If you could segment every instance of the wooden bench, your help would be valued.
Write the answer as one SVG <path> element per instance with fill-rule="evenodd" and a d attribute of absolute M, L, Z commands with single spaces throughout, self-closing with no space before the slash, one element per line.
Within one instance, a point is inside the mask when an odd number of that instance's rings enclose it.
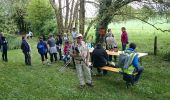
<path fill-rule="evenodd" d="M 100 69 L 109 71 L 118 73 L 122 70 L 119 68 L 117 68 L 106 66 L 102 67 Z"/>
<path fill-rule="evenodd" d="M 122 72 L 121 68 L 116 68 L 108 66 L 105 66 L 100 68 L 101 70 L 105 70 L 113 72 L 118 73 Z M 133 73 L 133 75 L 137 75 L 137 73 Z"/>

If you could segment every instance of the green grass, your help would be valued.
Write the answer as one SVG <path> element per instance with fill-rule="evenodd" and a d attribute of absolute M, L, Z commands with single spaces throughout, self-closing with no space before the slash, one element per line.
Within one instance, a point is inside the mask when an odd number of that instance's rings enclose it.
<path fill-rule="evenodd" d="M 60 99 L 67 100 L 169 100 L 170 98 L 170 91 L 169 93 L 170 87 L 170 62 L 164 61 L 161 56 L 167 53 L 165 52 L 170 52 L 169 40 L 170 34 L 160 33 L 155 33 L 158 37 L 158 49 L 159 51 L 157 56 L 152 55 L 153 53 L 153 42 L 155 34 L 151 33 L 146 34 L 145 32 L 138 33 L 134 33 L 129 30 L 127 30 L 129 34 L 129 42 L 136 42 L 138 46 L 137 50 L 140 52 L 149 52 L 149 56 L 143 57 L 143 65 L 145 69 L 141 78 L 138 84 L 130 89 L 126 89 L 125 84 L 123 80 L 121 75 L 114 73 L 109 72 L 107 76 L 101 77 L 93 77 L 93 81 L 95 86 L 92 88 L 87 87 L 82 90 L 78 88 L 79 83 L 75 69 L 67 69 L 63 72 L 57 71 L 63 66 L 63 62 L 59 61 L 51 66 L 42 65 L 40 60 L 40 56 L 36 49 L 36 44 L 37 40 L 28 40 L 32 48 L 32 66 L 26 66 L 24 63 L 24 56 L 20 49 L 16 50 L 10 50 L 8 53 L 9 62 L 4 62 L 0 61 L 0 100 L 58 100 L 62 100 Z M 116 32 L 115 36 L 118 42 L 120 48 L 120 39 L 119 41 L 120 34 Z"/>

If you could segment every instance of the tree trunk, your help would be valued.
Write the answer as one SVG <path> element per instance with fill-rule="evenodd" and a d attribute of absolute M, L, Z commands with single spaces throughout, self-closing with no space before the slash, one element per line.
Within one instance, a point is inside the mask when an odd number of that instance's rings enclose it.
<path fill-rule="evenodd" d="M 79 18 L 79 32 L 84 35 L 84 31 L 85 17 L 85 0 L 80 0 L 80 5 Z"/>
<path fill-rule="evenodd" d="M 68 24 L 69 12 L 69 0 L 66 0 L 66 10 L 65 23 L 65 27 L 64 25 L 65 29 L 64 27 L 64 32 L 68 33 Z"/>
<path fill-rule="evenodd" d="M 73 10 L 74 4 L 74 0 L 73 0 L 71 5 L 70 14 L 69 22 L 68 26 L 69 34 L 71 32 L 72 28 L 72 23 L 74 15 L 72 14 L 74 13 Z"/>
<path fill-rule="evenodd" d="M 62 11 L 62 7 L 61 0 L 58 0 L 59 4 L 58 14 L 55 16 L 59 17 L 57 18 L 58 32 L 60 34 L 62 34 L 64 32 L 63 27 L 63 22 Z"/>
<path fill-rule="evenodd" d="M 112 16 L 108 9 L 111 8 L 112 4 L 112 0 L 105 0 L 107 1 L 101 0 L 103 1 L 100 1 L 99 16 L 97 16 L 101 19 L 99 20 L 98 21 L 96 28 L 96 43 L 99 43 L 103 44 L 104 42 L 104 38 L 105 36 L 98 35 L 100 34 L 99 31 L 100 33 L 100 28 L 105 28 L 103 29 L 107 30 L 108 25 L 111 20 L 112 20 Z"/>

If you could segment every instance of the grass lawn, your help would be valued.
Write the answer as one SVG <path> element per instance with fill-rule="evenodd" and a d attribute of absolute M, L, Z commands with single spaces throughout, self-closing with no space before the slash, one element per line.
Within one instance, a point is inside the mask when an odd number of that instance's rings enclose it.
<path fill-rule="evenodd" d="M 82 90 L 78 88 L 79 83 L 75 69 L 68 68 L 63 72 L 58 71 L 63 65 L 63 61 L 59 61 L 51 66 L 42 65 L 40 60 L 40 56 L 36 49 L 36 40 L 28 40 L 32 48 L 32 66 L 26 66 L 24 63 L 24 56 L 20 49 L 16 50 L 10 50 L 8 53 L 9 62 L 4 62 L 0 61 L 0 100 L 61 100 L 59 99 L 67 100 L 169 100 L 170 98 L 170 91 L 169 93 L 170 87 L 170 62 L 164 61 L 162 57 L 166 52 L 170 52 L 170 45 L 169 47 L 170 41 L 170 34 L 162 33 L 153 34 L 153 33 L 148 34 L 142 33 L 137 33 L 129 32 L 129 36 L 130 42 L 135 42 L 138 46 L 137 50 L 140 52 L 149 52 L 149 56 L 143 57 L 143 65 L 145 69 L 143 74 L 138 84 L 131 88 L 127 89 L 121 75 L 114 73 L 109 72 L 107 76 L 101 77 L 93 77 L 94 85 L 96 85 L 92 88 L 86 87 Z M 158 37 L 158 56 L 151 55 L 153 54 L 153 40 L 155 35 L 159 36 Z M 119 40 L 120 34 L 116 33 L 115 36 L 116 37 L 120 48 L 120 42 Z"/>

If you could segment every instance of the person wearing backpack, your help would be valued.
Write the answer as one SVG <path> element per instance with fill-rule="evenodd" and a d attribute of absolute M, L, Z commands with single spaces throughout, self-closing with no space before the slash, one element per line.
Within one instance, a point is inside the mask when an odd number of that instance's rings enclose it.
<path fill-rule="evenodd" d="M 27 41 L 26 42 L 26 37 L 24 36 L 22 36 L 22 40 L 21 47 L 23 53 L 25 57 L 25 64 L 27 65 L 31 65 L 31 59 L 30 52 L 31 50 L 29 45 Z"/>
<path fill-rule="evenodd" d="M 129 66 L 126 67 L 125 65 L 122 69 L 123 74 L 123 78 L 127 83 L 127 85 L 137 83 L 143 71 L 144 70 L 142 66 L 139 66 L 139 61 L 137 53 L 135 52 L 136 44 L 134 43 L 130 43 L 129 48 L 124 51 L 124 52 L 129 54 L 129 60 L 126 59 L 129 64 L 125 63 Z M 122 60 L 121 62 L 123 62 Z"/>
<path fill-rule="evenodd" d="M 37 45 L 38 52 L 41 56 L 41 58 L 42 64 L 46 64 L 44 62 L 46 58 L 47 63 L 48 61 L 47 53 L 48 49 L 47 45 L 45 41 L 44 42 L 42 37 L 39 37 L 39 41 Z M 44 60 L 44 58 L 45 58 L 45 59 Z"/>

